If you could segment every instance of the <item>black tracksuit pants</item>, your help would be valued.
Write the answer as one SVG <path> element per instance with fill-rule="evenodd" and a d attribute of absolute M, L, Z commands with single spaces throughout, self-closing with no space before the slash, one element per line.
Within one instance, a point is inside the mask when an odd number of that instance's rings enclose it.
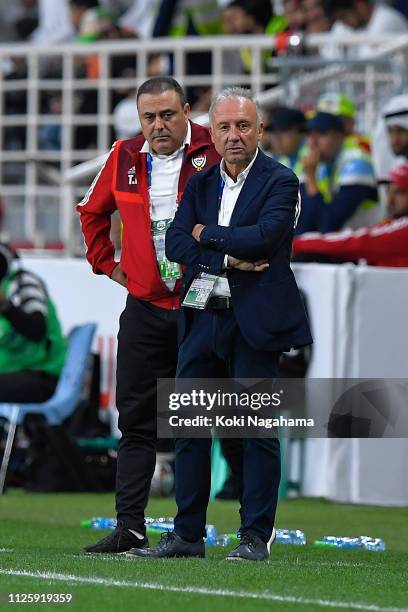
<path fill-rule="evenodd" d="M 120 318 L 120 327 L 118 337 L 117 372 L 117 390 L 116 401 L 119 414 L 119 426 L 122 436 L 119 444 L 116 485 L 116 507 L 118 521 L 122 521 L 129 528 L 145 534 L 144 513 L 147 504 L 151 481 L 155 467 L 157 441 L 156 436 L 156 390 L 157 378 L 174 378 L 177 364 L 177 327 L 178 311 L 165 309 L 135 298 L 129 294 L 125 309 Z"/>

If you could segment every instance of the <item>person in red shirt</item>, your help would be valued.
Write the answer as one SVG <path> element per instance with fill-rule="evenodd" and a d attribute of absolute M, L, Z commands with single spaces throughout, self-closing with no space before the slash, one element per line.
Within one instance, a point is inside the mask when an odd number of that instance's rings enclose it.
<path fill-rule="evenodd" d="M 315 233 L 305 234 L 295 239 L 293 243 L 293 255 L 295 260 L 335 261 L 339 262 L 364 260 L 368 265 L 390 267 L 408 267 L 408 164 L 404 164 L 393 170 L 389 176 L 390 180 L 388 196 L 388 205 L 389 219 L 381 223 L 354 231 L 348 230 L 338 233 L 319 234 Z"/>
<path fill-rule="evenodd" d="M 147 545 L 144 514 L 156 461 L 156 386 L 158 378 L 174 378 L 177 361 L 177 321 L 180 302 L 181 272 L 179 267 L 166 259 L 164 249 L 165 231 L 173 218 L 188 179 L 194 174 L 220 161 L 207 129 L 191 122 L 184 92 L 180 85 L 171 77 L 155 77 L 142 84 L 137 92 L 137 106 L 143 135 L 115 142 L 105 164 L 93 182 L 87 194 L 77 207 L 87 248 L 87 258 L 96 274 L 104 274 L 128 289 L 128 295 L 125 309 L 121 316 L 118 338 L 116 403 L 119 413 L 119 428 L 122 434 L 118 451 L 116 490 L 117 529 L 96 544 L 83 549 L 88 553 L 117 553 Z M 121 262 L 114 259 L 115 248 L 110 239 L 111 216 L 118 209 L 123 227 Z"/>

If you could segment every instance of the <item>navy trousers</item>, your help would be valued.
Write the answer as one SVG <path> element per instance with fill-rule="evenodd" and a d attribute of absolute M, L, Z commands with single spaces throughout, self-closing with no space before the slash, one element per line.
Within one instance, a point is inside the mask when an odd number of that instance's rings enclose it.
<path fill-rule="evenodd" d="M 255 351 L 241 335 L 232 310 L 196 310 L 189 313 L 190 323 L 188 331 L 180 347 L 176 378 L 216 378 L 221 361 L 227 367 L 228 376 L 234 378 L 275 378 L 278 374 L 279 352 Z M 280 447 L 278 438 L 244 438 L 243 443 L 243 489 L 241 503 L 241 531 L 258 535 L 265 543 L 269 540 L 274 524 L 280 478 Z M 176 444 L 176 497 L 178 512 L 175 518 L 175 532 L 187 541 L 195 541 L 205 536 L 206 513 L 209 499 L 211 482 L 211 439 L 177 439 Z"/>

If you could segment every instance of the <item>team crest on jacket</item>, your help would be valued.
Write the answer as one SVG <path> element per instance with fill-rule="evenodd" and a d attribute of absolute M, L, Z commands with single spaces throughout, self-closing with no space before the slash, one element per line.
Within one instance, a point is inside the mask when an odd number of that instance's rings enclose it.
<path fill-rule="evenodd" d="M 204 167 L 206 163 L 207 159 L 205 154 L 192 158 L 191 162 L 194 168 L 198 171 L 202 170 Z"/>

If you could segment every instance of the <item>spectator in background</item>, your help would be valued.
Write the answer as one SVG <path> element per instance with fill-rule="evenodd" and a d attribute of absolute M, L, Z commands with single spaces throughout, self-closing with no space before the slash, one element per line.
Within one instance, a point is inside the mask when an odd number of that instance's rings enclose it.
<path fill-rule="evenodd" d="M 143 39 L 149 38 L 152 36 L 154 27 L 156 21 L 161 0 L 133 0 L 133 4 L 128 9 L 125 13 L 120 16 L 118 23 L 121 28 L 124 35 L 133 36 Z"/>
<path fill-rule="evenodd" d="M 286 21 L 287 29 L 292 32 L 296 32 L 304 30 L 305 26 L 305 17 L 304 2 L 301 0 L 284 0 L 283 5 L 283 15 Z"/>
<path fill-rule="evenodd" d="M 307 34 L 326 32 L 330 31 L 330 21 L 324 9 L 322 0 L 303 0 L 304 22 L 304 29 Z"/>
<path fill-rule="evenodd" d="M 39 127 L 39 148 L 43 150 L 52 150 L 57 151 L 61 149 L 62 126 L 60 122 L 56 121 L 56 123 L 48 123 Z M 62 98 L 60 94 L 49 97 L 47 105 L 49 113 L 57 115 L 61 118 L 62 112 Z"/>
<path fill-rule="evenodd" d="M 217 35 L 222 33 L 222 25 L 221 10 L 216 0 L 162 0 L 158 8 L 157 17 L 153 30 L 153 37 L 175 36 L 173 37 Z M 212 56 L 210 52 L 203 51 L 199 53 L 186 53 L 186 75 L 207 75 L 212 73 Z M 187 91 L 187 97 L 192 107 L 203 97 L 208 98 L 208 89 L 200 87 L 189 87 Z"/>
<path fill-rule="evenodd" d="M 0 402 L 33 403 L 47 401 L 54 392 L 66 357 L 66 342 L 62 334 L 61 327 L 55 308 L 41 279 L 29 271 L 16 266 L 17 254 L 7 245 L 0 242 Z"/>
<path fill-rule="evenodd" d="M 273 110 L 271 119 L 267 128 L 271 130 L 271 141 L 275 159 L 292 170 L 296 174 L 301 182 L 303 179 L 303 170 L 302 159 L 307 154 L 306 135 L 306 119 L 304 114 L 295 108 L 283 107 Z"/>
<path fill-rule="evenodd" d="M 39 21 L 38 16 L 37 0 L 20 0 L 21 10 L 21 15 L 16 21 L 14 26 L 19 40 L 24 41 L 28 40 L 38 26 Z"/>
<path fill-rule="evenodd" d="M 404 156 L 408 161 L 408 94 L 402 94 L 391 99 L 385 107 L 384 110 L 383 115 L 387 129 L 390 145 L 395 156 Z"/>
<path fill-rule="evenodd" d="M 32 37 L 33 42 L 37 44 L 54 44 L 72 40 L 74 36 L 74 30 L 70 20 L 69 0 L 38 0 L 39 24 L 37 29 L 33 32 Z"/>
<path fill-rule="evenodd" d="M 346 137 L 345 143 L 347 147 L 352 148 L 355 146 L 361 147 L 365 151 L 370 153 L 371 147 L 369 137 L 359 134 L 355 130 L 355 126 L 356 108 L 354 102 L 349 98 L 342 94 L 336 93 L 324 93 L 319 96 L 316 108 L 318 112 L 326 112 L 340 117 L 343 123 Z"/>
<path fill-rule="evenodd" d="M 368 34 L 384 34 L 391 33 L 396 34 L 408 32 L 408 22 L 400 12 L 386 5 L 374 2 L 374 0 L 323 0 L 324 7 L 328 17 L 333 21 L 337 20 L 353 30 L 358 30 L 366 32 Z"/>
<path fill-rule="evenodd" d="M 373 220 L 379 220 L 380 211 L 378 206 L 376 185 L 370 155 L 357 146 L 351 148 L 346 145 L 344 126 L 340 118 L 332 114 L 320 112 L 307 123 L 309 152 L 303 159 L 304 181 L 301 186 L 302 208 L 297 230 L 298 234 L 311 231 L 329 232 L 338 230 L 345 226 L 355 228 L 371 224 Z"/>
<path fill-rule="evenodd" d="M 408 163 L 392 171 L 389 176 L 390 182 L 388 196 L 388 209 L 389 217 L 385 222 L 354 232 L 348 230 L 336 234 L 332 233 L 324 235 L 310 234 L 295 238 L 293 245 L 293 253 L 296 260 L 319 260 L 354 261 L 365 260 L 367 264 L 376 266 L 399 267 L 408 267 Z"/>

